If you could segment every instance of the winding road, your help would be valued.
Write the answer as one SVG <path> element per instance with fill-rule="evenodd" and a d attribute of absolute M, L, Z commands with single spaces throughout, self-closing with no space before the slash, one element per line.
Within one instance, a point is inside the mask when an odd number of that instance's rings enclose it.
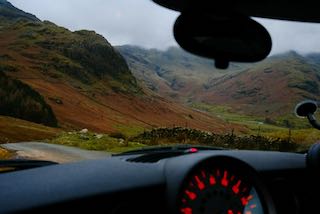
<path fill-rule="evenodd" d="M 16 158 L 32 159 L 37 160 L 45 160 L 52 161 L 60 163 L 74 162 L 82 160 L 95 159 L 105 158 L 110 156 L 110 154 L 106 152 L 98 151 L 93 151 L 85 150 L 67 146 L 51 144 L 35 142 L 24 142 L 20 143 L 16 143 L 4 144 L 0 145 L 2 148 L 16 152 Z"/>

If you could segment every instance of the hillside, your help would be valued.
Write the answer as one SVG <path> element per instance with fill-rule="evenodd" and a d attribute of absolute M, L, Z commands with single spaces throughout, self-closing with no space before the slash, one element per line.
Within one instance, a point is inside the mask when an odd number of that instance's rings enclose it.
<path fill-rule="evenodd" d="M 40 93 L 51 107 L 58 120 L 59 126 L 65 129 L 80 129 L 85 128 L 98 132 L 120 132 L 130 135 L 150 128 L 162 126 L 187 126 L 191 128 L 220 132 L 235 129 L 240 132 L 246 129 L 226 123 L 216 117 L 185 107 L 180 104 L 167 100 L 140 87 L 124 59 L 120 54 L 106 39 L 92 31 L 83 30 L 74 32 L 46 21 L 33 20 L 22 18 L 30 14 L 21 14 L 20 9 L 13 10 L 14 18 L 8 16 L 4 19 L 0 19 L 0 24 L 4 27 L 0 28 L 0 70 L 11 78 L 17 79 L 28 85 L 34 90 Z"/>
<path fill-rule="evenodd" d="M 133 46 L 116 47 L 125 57 L 135 76 L 144 83 L 146 87 L 168 98 L 180 98 L 181 101 L 187 104 L 200 103 L 204 103 L 212 105 L 227 106 L 231 107 L 233 111 L 243 114 L 261 116 L 267 115 L 273 117 L 293 115 L 292 112 L 297 102 L 307 99 L 319 99 L 320 61 L 319 54 L 311 54 L 307 56 L 302 56 L 295 52 L 290 52 L 270 57 L 262 62 L 251 64 L 232 64 L 228 70 L 219 70 L 214 68 L 213 61 L 193 56 L 178 48 L 171 48 L 166 51 L 152 50 L 148 50 Z"/>
<path fill-rule="evenodd" d="M 115 90 L 123 92 L 129 92 L 138 93 L 139 91 L 136 82 L 122 56 L 110 45 L 106 39 L 94 32 L 85 30 L 73 32 L 47 21 L 41 22 L 31 22 L 23 20 L 19 20 L 1 29 L 0 33 L 1 43 L 2 63 L 1 68 L 5 71 L 12 71 L 9 73 L 16 77 L 21 69 L 28 69 L 32 72 L 26 72 L 23 74 L 30 73 L 40 76 L 51 78 L 51 80 L 74 80 L 75 86 L 80 87 L 84 86 L 97 87 L 104 87 L 105 90 Z"/>
<path fill-rule="evenodd" d="M 320 67 L 314 64 L 307 63 L 309 59 L 292 51 L 284 54 L 274 56 L 254 65 L 250 68 L 243 71 L 234 76 L 227 76 L 223 78 L 217 78 L 211 79 L 206 90 L 199 96 L 199 100 L 209 103 L 225 104 L 226 103 L 232 105 L 237 111 L 261 116 L 266 114 L 270 114 L 274 116 L 279 116 L 292 113 L 295 105 L 299 102 L 306 99 L 320 99 L 319 83 L 320 75 Z"/>
<path fill-rule="evenodd" d="M 9 2 L 5 0 L 0 0 L 0 20 L 3 19 L 6 21 L 10 21 L 23 20 L 33 21 L 37 22 L 40 21 L 37 17 L 31 14 L 25 12 L 15 7 Z"/>
<path fill-rule="evenodd" d="M 23 120 L 10 117 L 0 116 L 0 144 L 5 143 L 24 142 L 41 140 L 54 138 L 57 134 L 61 132 L 61 130 L 56 128 L 53 128 L 42 125 L 35 123 L 30 122 Z"/>
<path fill-rule="evenodd" d="M 246 65 L 238 65 L 232 64 L 229 71 L 216 69 L 213 61 L 192 55 L 176 47 L 172 47 L 165 51 L 162 51 L 154 49 L 144 49 L 136 46 L 127 45 L 116 47 L 127 60 L 128 64 L 136 78 L 143 82 L 144 85 L 149 89 L 166 97 L 169 97 L 183 101 L 191 100 L 204 90 L 208 78 L 214 78 L 221 77 L 229 73 L 236 73 L 242 70 Z"/>

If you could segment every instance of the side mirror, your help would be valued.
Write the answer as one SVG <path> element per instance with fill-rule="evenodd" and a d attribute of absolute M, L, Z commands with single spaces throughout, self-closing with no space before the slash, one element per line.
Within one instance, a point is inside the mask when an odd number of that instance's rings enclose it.
<path fill-rule="evenodd" d="M 308 100 L 306 101 L 304 101 L 298 104 L 297 105 L 295 108 L 295 114 L 299 117 L 307 117 L 308 120 L 311 125 L 315 128 L 320 130 L 320 123 L 319 123 L 314 115 L 318 107 L 317 103 L 316 101 Z"/>
<path fill-rule="evenodd" d="M 272 44 L 270 35 L 264 27 L 252 19 L 248 17 L 236 14 L 214 13 L 213 12 L 209 14 L 192 11 L 193 12 L 183 12 L 176 21 L 174 27 L 174 37 L 180 46 L 187 51 L 205 57 L 215 59 L 216 67 L 223 69 L 227 68 L 230 61 L 241 62 L 257 62 L 267 57 L 271 50 Z"/>
<path fill-rule="evenodd" d="M 307 101 L 303 101 L 296 105 L 295 110 L 295 112 L 296 116 L 301 117 L 306 117 L 310 114 L 312 114 L 313 115 L 316 111 L 318 107 L 317 104 L 317 102 L 310 100 L 305 100 Z"/>

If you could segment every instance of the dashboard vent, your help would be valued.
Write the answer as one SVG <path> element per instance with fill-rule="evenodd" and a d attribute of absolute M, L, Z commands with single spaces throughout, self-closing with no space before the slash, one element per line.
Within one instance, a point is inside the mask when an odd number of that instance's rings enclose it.
<path fill-rule="evenodd" d="M 155 163 L 163 159 L 174 157 L 185 154 L 186 153 L 176 152 L 158 152 L 156 153 L 146 154 L 136 157 L 127 159 L 128 162 L 147 163 Z"/>

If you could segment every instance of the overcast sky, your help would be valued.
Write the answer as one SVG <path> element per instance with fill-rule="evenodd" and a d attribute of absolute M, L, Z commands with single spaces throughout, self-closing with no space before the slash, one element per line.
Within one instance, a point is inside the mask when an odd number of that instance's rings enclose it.
<path fill-rule="evenodd" d="M 32 13 L 42 20 L 49 20 L 61 26 L 74 30 L 86 29 L 90 30 L 94 30 L 98 33 L 103 35 L 111 44 L 116 45 L 130 44 L 137 45 L 147 48 L 152 48 L 165 49 L 170 46 L 177 45 L 172 34 L 172 27 L 178 13 L 163 8 L 155 4 L 150 0 L 8 0 L 13 4 L 24 11 Z M 301 53 L 314 52 L 320 52 L 320 24 L 310 24 L 278 21 L 262 20 L 258 20 L 267 28 L 271 35 L 273 40 L 273 48 L 272 53 L 277 53 L 291 50 L 295 50 Z"/>

